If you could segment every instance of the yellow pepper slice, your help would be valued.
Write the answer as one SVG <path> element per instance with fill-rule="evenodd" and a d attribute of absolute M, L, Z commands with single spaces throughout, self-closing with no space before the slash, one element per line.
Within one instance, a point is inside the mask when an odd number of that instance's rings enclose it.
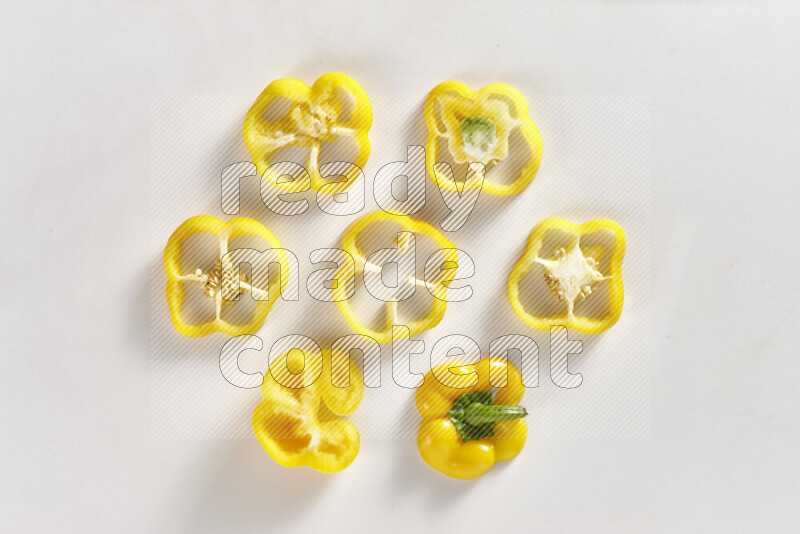
<path fill-rule="evenodd" d="M 621 266 L 625 251 L 625 235 L 623 230 L 615 221 L 599 219 L 578 225 L 563 219 L 552 218 L 540 222 L 530 234 L 525 251 L 515 264 L 509 275 L 507 289 L 508 297 L 516 314 L 529 325 L 540 330 L 550 330 L 551 326 L 560 325 L 587 334 L 595 334 L 606 330 L 616 323 L 621 314 L 624 295 Z M 519 284 L 524 274 L 537 264 L 544 268 L 544 276 L 553 298 L 564 303 L 564 313 L 546 316 L 536 316 L 526 311 L 519 298 Z M 575 313 L 575 304 L 578 298 L 588 300 L 594 297 L 603 284 L 607 284 L 608 302 L 604 313 L 599 317 L 580 316 Z M 599 271 L 601 264 L 609 246 L 601 244 L 581 247 L 581 238 L 602 231 L 608 232 L 613 238 L 613 246 L 603 273 Z M 569 235 L 570 241 L 567 246 L 556 249 L 551 257 L 544 258 L 539 255 L 550 232 L 559 231 Z"/>
<path fill-rule="evenodd" d="M 417 408 L 423 419 L 418 434 L 418 449 L 424 461 L 434 469 L 453 478 L 466 479 L 476 478 L 488 472 L 496 462 L 511 460 L 521 452 L 527 439 L 526 410 L 517 404 L 525 394 L 520 373 L 516 367 L 505 359 L 485 358 L 475 364 L 441 364 L 427 373 L 422 386 L 417 390 L 416 399 Z M 492 400 L 492 384 L 504 385 L 498 388 Z"/>
<path fill-rule="evenodd" d="M 425 235 L 431 238 L 444 253 L 445 260 L 451 267 L 440 271 L 439 278 L 432 281 L 440 288 L 447 283 L 447 277 L 454 277 L 457 264 L 458 254 L 453 244 L 433 227 L 425 222 L 413 220 L 406 216 L 396 216 L 380 211 L 364 216 L 353 223 L 345 230 L 341 242 L 341 248 L 353 256 L 356 265 L 354 277 L 368 269 L 381 269 L 367 261 L 368 255 L 357 245 L 357 238 L 362 232 L 369 231 L 370 226 L 379 222 L 388 221 L 395 223 L 404 231 Z M 445 292 L 439 291 L 434 299 L 432 295 L 432 306 L 427 315 L 421 319 L 404 323 L 398 323 L 398 301 L 385 301 L 386 315 L 385 326 L 380 330 L 374 330 L 364 325 L 355 315 L 349 302 L 345 297 L 348 283 L 340 283 L 333 289 L 336 305 L 348 324 L 356 333 L 372 337 L 379 343 L 387 343 L 392 341 L 392 325 L 403 324 L 408 327 L 411 335 L 433 328 L 442 320 L 446 309 Z M 395 241 L 402 251 L 407 249 L 408 244 Z M 415 279 L 411 281 L 418 286 L 425 286 L 425 282 Z M 342 269 L 337 273 L 341 278 L 346 271 Z"/>
<path fill-rule="evenodd" d="M 259 174 L 275 186 L 289 192 L 309 189 L 319 190 L 322 185 L 337 183 L 320 175 L 322 143 L 333 143 L 339 138 L 352 138 L 357 148 L 357 155 L 352 163 L 363 169 L 370 152 L 368 134 L 372 121 L 372 108 L 365 92 L 353 79 L 343 73 L 329 73 L 322 76 L 309 88 L 302 80 L 287 78 L 274 81 L 267 86 L 255 101 L 246 116 L 243 127 L 244 140 Z M 301 147 L 309 149 L 304 165 L 310 176 L 310 185 L 307 179 L 286 181 L 276 172 L 265 173 L 273 162 L 270 157 L 275 151 L 290 147 Z M 358 169 L 350 169 L 346 174 L 347 180 L 327 188 L 327 192 L 334 194 L 344 191 L 358 175 Z M 270 113 L 278 113 L 279 117 L 271 117 Z"/>
<path fill-rule="evenodd" d="M 503 84 L 490 84 L 476 92 L 460 82 L 451 81 L 440 84 L 429 93 L 425 103 L 424 114 L 428 129 L 426 148 L 427 165 L 431 180 L 437 183 L 435 165 L 439 160 L 440 143 L 445 142 L 454 162 L 458 164 L 477 162 L 484 164 L 487 177 L 491 176 L 491 169 L 500 162 L 508 158 L 520 158 L 524 147 L 510 146 L 509 140 L 513 131 L 518 130 L 530 153 L 520 172 L 507 183 L 484 180 L 483 189 L 492 195 L 507 196 L 518 194 L 529 185 L 539 167 L 542 153 L 542 141 L 539 131 L 528 115 L 528 107 L 524 96 L 514 88 Z M 444 180 L 439 184 L 443 189 L 458 192 L 456 183 L 451 180 Z"/>
<path fill-rule="evenodd" d="M 252 424 L 256 437 L 271 457 L 279 464 L 289 467 L 308 466 L 321 472 L 330 473 L 341 471 L 353 462 L 359 452 L 360 440 L 357 428 L 353 423 L 336 417 L 350 415 L 358 408 L 363 396 L 363 376 L 345 353 L 332 360 L 330 351 L 319 352 L 292 350 L 273 361 L 261 387 L 262 399 L 253 412 Z"/>
<path fill-rule="evenodd" d="M 176 229 L 169 239 L 164 251 L 164 266 L 167 277 L 166 297 L 173 325 L 179 333 L 189 337 L 201 337 L 217 331 L 233 336 L 254 333 L 260 328 L 277 298 L 278 292 L 284 288 L 288 280 L 286 274 L 269 283 L 269 300 L 258 300 L 251 320 L 245 324 L 233 324 L 221 319 L 223 305 L 235 305 L 237 301 L 227 301 L 223 299 L 221 286 L 222 280 L 222 264 L 219 260 L 211 265 L 198 265 L 196 269 L 186 273 L 181 270 L 182 244 L 193 235 L 205 232 L 215 235 L 219 241 L 219 259 L 227 255 L 229 242 L 233 238 L 252 235 L 262 238 L 271 248 L 282 249 L 282 245 L 275 236 L 260 223 L 250 218 L 236 218 L 226 223 L 212 216 L 201 215 L 189 218 Z M 185 287 L 186 283 L 196 283 L 202 287 L 204 294 L 215 307 L 215 319 L 197 325 L 189 324 L 184 320 L 182 311 L 185 297 Z M 253 286 L 240 276 L 239 291 L 246 290 L 264 299 L 265 290 Z M 289 264 L 285 253 L 281 250 L 279 255 L 282 273 L 289 273 Z"/>

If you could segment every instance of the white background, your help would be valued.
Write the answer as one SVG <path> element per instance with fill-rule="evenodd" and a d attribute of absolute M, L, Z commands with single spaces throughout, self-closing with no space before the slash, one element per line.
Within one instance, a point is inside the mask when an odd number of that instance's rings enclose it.
<path fill-rule="evenodd" d="M 798 400 L 794 390 L 800 370 L 793 341 L 798 319 L 795 235 L 797 114 L 800 6 L 793 2 L 600 2 L 452 3 L 342 3 L 324 8 L 298 3 L 192 3 L 154 4 L 3 4 L 0 25 L 2 167 L 4 228 L 1 386 L 0 531 L 195 532 L 329 529 L 333 531 L 460 531 L 657 532 L 791 532 L 800 529 Z M 274 465 L 255 440 L 161 439 L 151 438 L 150 307 L 151 98 L 157 94 L 256 95 L 271 79 L 288 76 L 310 81 L 333 69 L 348 72 L 373 94 L 423 94 L 442 80 L 457 79 L 474 86 L 502 80 L 530 95 L 647 95 L 650 100 L 650 255 L 652 263 L 649 439 L 532 438 L 521 457 L 472 484 L 437 476 L 420 463 L 414 445 L 402 440 L 365 440 L 355 465 L 334 477 Z"/>

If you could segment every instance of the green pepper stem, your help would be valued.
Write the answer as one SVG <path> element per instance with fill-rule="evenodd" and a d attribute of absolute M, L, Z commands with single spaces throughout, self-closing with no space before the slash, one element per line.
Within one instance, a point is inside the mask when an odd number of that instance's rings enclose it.
<path fill-rule="evenodd" d="M 471 425 L 478 425 L 500 421 L 517 419 L 527 416 L 527 412 L 525 408 L 519 405 L 488 405 L 476 402 L 469 405 L 464 411 L 464 421 Z"/>

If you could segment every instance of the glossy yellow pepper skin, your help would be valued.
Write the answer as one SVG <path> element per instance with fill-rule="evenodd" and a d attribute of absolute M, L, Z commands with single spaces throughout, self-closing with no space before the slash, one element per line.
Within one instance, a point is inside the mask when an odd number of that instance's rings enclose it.
<path fill-rule="evenodd" d="M 506 386 L 497 388 L 494 398 L 494 405 L 517 405 L 523 396 L 524 390 L 520 374 L 514 365 L 504 359 L 484 358 L 476 364 L 461 365 L 450 363 L 439 365 L 426 374 L 423 385 L 417 390 L 416 399 L 417 408 L 423 419 L 418 434 L 418 449 L 424 461 L 434 469 L 448 476 L 459 479 L 471 479 L 479 477 L 489 471 L 496 462 L 511 460 L 521 452 L 527 439 L 527 426 L 525 420 L 520 418 L 494 422 L 494 436 L 463 441 L 448 413 L 458 398 L 465 394 L 490 391 L 493 383 Z"/>
<path fill-rule="evenodd" d="M 564 219 L 552 218 L 540 222 L 530 234 L 525 251 L 515 264 L 509 275 L 507 287 L 508 297 L 516 314 L 527 324 L 538 330 L 550 330 L 551 326 L 559 325 L 587 334 L 595 334 L 605 331 L 616 323 L 622 312 L 624 293 L 621 266 L 625 251 L 625 235 L 623 230 L 616 222 L 606 219 L 598 219 L 582 224 L 575 224 Z M 564 303 L 564 313 L 553 316 L 535 316 L 524 309 L 519 297 L 519 284 L 522 277 L 537 263 L 545 267 L 545 279 L 550 287 L 553 297 Z M 592 299 L 592 293 L 602 284 L 608 284 L 608 306 L 602 317 L 585 317 L 574 313 L 574 304 L 577 299 Z M 613 245 L 607 265 L 601 274 L 598 263 L 608 252 L 605 246 L 599 245 L 581 248 L 581 237 L 604 230 L 613 236 Z M 539 256 L 547 236 L 551 231 L 559 231 L 571 235 L 571 244 L 556 251 L 552 258 L 543 258 Z"/>
<path fill-rule="evenodd" d="M 339 418 L 353 413 L 359 407 L 363 394 L 363 382 L 362 375 L 346 354 L 339 354 L 332 360 L 330 352 L 306 352 L 305 357 L 301 351 L 294 350 L 272 361 L 261 388 L 262 400 L 253 411 L 252 424 L 255 435 L 268 454 L 279 464 L 288 467 L 308 466 L 320 472 L 331 473 L 341 471 L 353 462 L 359 452 L 360 440 L 357 428 L 353 423 Z"/>
<path fill-rule="evenodd" d="M 338 176 L 325 179 L 320 174 L 322 143 L 332 143 L 341 137 L 352 138 L 357 148 L 357 155 L 352 163 L 363 169 L 370 152 L 368 133 L 372 123 L 372 108 L 366 93 L 353 79 L 343 73 L 329 73 L 322 76 L 310 87 L 300 80 L 288 78 L 274 81 L 267 86 L 255 101 L 246 116 L 243 127 L 244 140 L 259 173 L 274 186 L 289 192 L 308 189 L 319 190 L 322 186 L 342 179 Z M 285 181 L 275 173 L 264 173 L 275 161 L 270 157 L 275 151 L 290 147 L 308 148 L 308 155 L 304 166 L 309 173 L 310 185 L 307 180 Z M 350 170 L 346 176 L 347 180 L 326 188 L 326 192 L 334 194 L 344 191 L 358 175 L 358 170 Z M 289 101 L 288 109 L 278 117 L 271 117 L 273 102 L 277 107 L 284 98 Z M 353 102 L 344 102 L 348 93 Z"/>
<path fill-rule="evenodd" d="M 458 254 L 453 244 L 433 227 L 425 222 L 413 220 L 406 216 L 397 216 L 379 211 L 364 216 L 353 223 L 343 233 L 340 248 L 350 254 L 355 261 L 355 275 L 362 273 L 368 266 L 367 261 L 368 255 L 357 245 L 357 237 L 363 232 L 368 231 L 371 225 L 384 221 L 389 221 L 398 225 L 401 230 L 428 236 L 435 242 L 439 249 L 444 250 L 446 261 L 457 265 Z M 348 324 L 356 333 L 371 337 L 381 344 L 392 342 L 392 325 L 403 324 L 408 327 L 411 335 L 433 328 L 441 321 L 446 310 L 445 295 L 437 293 L 437 298 L 431 296 L 432 306 L 427 315 L 420 320 L 398 323 L 398 301 L 385 302 L 386 318 L 384 326 L 381 330 L 375 330 L 368 327 L 357 318 L 348 300 L 343 297 L 346 285 L 341 283 L 333 290 L 338 309 Z M 442 276 L 454 275 L 455 269 L 442 270 Z M 415 279 L 419 290 L 426 291 L 425 286 Z M 404 243 L 400 243 L 401 249 Z"/>
<path fill-rule="evenodd" d="M 232 336 L 255 333 L 262 325 L 277 298 L 278 292 L 284 288 L 288 277 L 282 276 L 280 281 L 276 280 L 270 281 L 269 295 L 276 295 L 268 300 L 258 300 L 251 320 L 245 324 L 233 324 L 221 319 L 222 305 L 235 305 L 235 302 L 224 301 L 220 288 L 221 276 L 221 264 L 209 265 L 198 265 L 197 269 L 184 273 L 181 268 L 182 246 L 187 239 L 196 234 L 206 232 L 219 238 L 219 258 L 223 257 L 228 251 L 229 241 L 233 238 L 250 235 L 260 237 L 272 248 L 282 249 L 282 245 L 274 235 L 257 221 L 247 218 L 236 218 L 226 223 L 212 216 L 201 215 L 189 218 L 176 229 L 169 239 L 164 251 L 164 266 L 167 277 L 166 290 L 166 297 L 172 322 L 176 330 L 184 336 L 193 337 L 202 337 L 218 331 Z M 184 320 L 182 312 L 185 295 L 185 284 L 199 283 L 209 298 L 209 304 L 215 306 L 215 319 L 201 324 L 189 324 Z M 285 253 L 279 253 L 282 272 L 288 272 L 289 264 Z M 241 280 L 240 287 L 254 291 L 262 291 Z"/>
<path fill-rule="evenodd" d="M 483 190 L 492 195 L 505 196 L 516 195 L 529 185 L 540 165 L 542 153 L 542 142 L 540 133 L 528 115 L 528 107 L 524 96 L 514 88 L 503 84 L 492 84 L 476 91 L 459 82 L 449 81 L 439 85 L 430 92 L 425 102 L 424 113 L 428 131 L 426 150 L 427 167 L 431 180 L 437 185 L 435 166 L 439 159 L 440 142 L 445 142 L 454 162 L 458 164 L 474 162 L 483 163 L 486 170 L 486 178 L 483 183 Z M 520 172 L 507 183 L 501 183 L 489 180 L 494 165 L 510 157 L 517 157 L 522 148 L 509 145 L 510 136 L 516 129 L 530 152 Z M 456 183 L 444 179 L 439 186 L 450 191 L 457 191 Z"/>

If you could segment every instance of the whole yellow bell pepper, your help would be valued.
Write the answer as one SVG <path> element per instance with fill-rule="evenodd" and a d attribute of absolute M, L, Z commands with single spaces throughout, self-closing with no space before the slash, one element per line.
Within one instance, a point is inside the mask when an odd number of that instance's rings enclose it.
<path fill-rule="evenodd" d="M 261 388 L 262 400 L 253 411 L 252 424 L 256 437 L 271 457 L 279 464 L 289 467 L 308 466 L 321 472 L 330 473 L 341 471 L 353 462 L 359 452 L 360 438 L 356 425 L 336 417 L 350 415 L 358 408 L 363 396 L 363 382 L 362 375 L 346 354 L 338 354 L 333 360 L 329 351 L 317 352 L 293 350 L 272 361 Z"/>
<path fill-rule="evenodd" d="M 437 184 L 435 164 L 439 162 L 440 144 L 445 145 L 455 163 L 462 164 L 474 162 L 484 164 L 487 178 L 492 175 L 491 169 L 500 162 L 509 158 L 513 160 L 525 157 L 520 170 L 512 175 L 507 184 L 484 179 L 483 190 L 493 195 L 508 196 L 517 194 L 529 185 L 540 165 L 542 153 L 542 141 L 539 131 L 528 115 L 528 107 L 524 96 L 514 88 L 503 84 L 490 84 L 476 92 L 460 82 L 449 81 L 439 85 L 430 92 L 425 102 L 424 113 L 428 129 L 426 148 L 427 167 L 432 181 Z M 451 180 L 444 180 L 437 185 L 452 192 L 458 192 L 456 183 Z M 514 131 L 519 132 L 523 146 L 509 142 Z"/>
<path fill-rule="evenodd" d="M 255 101 L 246 116 L 243 127 L 244 140 L 259 174 L 276 187 L 290 192 L 311 189 L 318 190 L 322 185 L 335 183 L 320 176 L 322 144 L 333 143 L 341 138 L 351 138 L 354 142 L 358 153 L 353 163 L 363 170 L 370 152 L 368 133 L 372 123 L 372 109 L 366 93 L 353 79 L 343 73 L 329 73 L 322 76 L 310 87 L 300 80 L 288 78 L 274 81 L 267 86 Z M 308 148 L 308 155 L 304 165 L 310 176 L 310 182 L 301 180 L 282 181 L 277 173 L 265 173 L 272 163 L 279 162 L 270 157 L 275 151 L 290 147 Z M 335 194 L 344 191 L 359 174 L 359 169 L 351 169 L 347 173 L 346 180 L 326 189 L 328 193 Z M 287 100 L 289 105 L 285 110 L 281 107 Z"/>
<path fill-rule="evenodd" d="M 411 335 L 433 328 L 442 320 L 446 309 L 445 291 L 441 289 L 447 282 L 448 277 L 452 278 L 456 273 L 458 254 L 453 244 L 433 227 L 425 222 L 413 220 L 406 216 L 396 216 L 380 211 L 366 215 L 350 225 L 343 234 L 341 242 L 341 249 L 349 253 L 356 262 L 355 277 L 366 269 L 377 268 L 367 262 L 368 255 L 357 245 L 357 238 L 363 232 L 369 232 L 372 225 L 386 221 L 397 224 L 401 230 L 430 237 L 443 252 L 446 262 L 452 267 L 441 270 L 436 297 L 432 296 L 432 305 L 427 315 L 421 319 L 402 323 L 398 322 L 398 301 L 385 301 L 386 319 L 382 329 L 374 330 L 368 327 L 357 318 L 345 294 L 348 283 L 339 283 L 333 290 L 337 307 L 348 324 L 356 333 L 372 337 L 379 343 L 387 343 L 392 341 L 392 325 L 403 324 L 408 327 Z M 424 282 L 414 279 L 412 283 L 424 286 Z M 397 245 L 402 249 L 408 245 L 401 242 Z M 338 274 L 342 277 L 343 269 Z"/>
<path fill-rule="evenodd" d="M 416 392 L 416 406 L 423 418 L 418 435 L 418 449 L 424 461 L 434 469 L 453 478 L 466 479 L 476 478 L 488 472 L 495 463 L 512 459 L 520 453 L 527 439 L 526 410 L 517 404 L 525 393 L 519 370 L 506 360 L 495 358 L 485 359 L 475 364 L 456 364 L 448 363 L 437 366 L 426 374 L 423 385 Z M 491 389 L 493 384 L 506 386 L 498 387 L 493 399 Z"/>
<path fill-rule="evenodd" d="M 254 333 L 260 328 L 277 298 L 278 292 L 286 286 L 287 276 L 280 276 L 281 280 L 270 281 L 268 292 L 276 297 L 257 301 L 251 320 L 245 324 L 234 324 L 221 319 L 222 310 L 225 305 L 235 306 L 236 302 L 223 300 L 222 281 L 222 259 L 228 251 L 229 240 L 243 236 L 257 236 L 264 240 L 271 248 L 282 249 L 282 245 L 274 235 L 257 221 L 247 218 L 236 218 L 226 223 L 212 216 L 201 215 L 189 218 L 178 227 L 170 237 L 164 251 L 164 266 L 167 277 L 166 290 L 166 297 L 171 318 L 174 326 L 179 333 L 189 337 L 201 337 L 217 331 L 233 336 Z M 219 260 L 210 265 L 200 265 L 184 273 L 181 263 L 183 243 L 193 235 L 206 232 L 215 235 L 219 241 Z M 215 319 L 201 324 L 190 324 L 185 321 L 182 313 L 185 297 L 185 285 L 188 283 L 198 284 L 215 308 Z M 247 290 L 262 297 L 266 290 L 254 287 L 245 280 L 240 278 L 239 291 Z M 282 273 L 288 273 L 289 265 L 285 252 L 281 250 L 279 255 Z"/>
<path fill-rule="evenodd" d="M 579 225 L 559 218 L 551 218 L 539 223 L 530 234 L 525 251 L 515 264 L 510 273 L 507 286 L 508 297 L 516 314 L 529 325 L 540 330 L 550 330 L 551 326 L 560 325 L 587 334 L 595 334 L 606 330 L 615 324 L 621 315 L 624 295 L 621 266 L 625 251 L 625 235 L 623 230 L 616 222 L 605 219 L 598 219 Z M 544 267 L 544 276 L 553 297 L 564 304 L 564 313 L 553 316 L 536 316 L 526 311 L 519 298 L 519 285 L 521 278 L 536 264 Z M 608 284 L 608 303 L 602 316 L 580 316 L 575 313 L 575 302 L 579 299 L 592 299 L 601 284 Z M 614 242 L 604 273 L 599 272 L 601 259 L 607 253 L 606 246 L 598 244 L 581 248 L 581 237 L 601 231 L 609 232 Z M 556 249 L 552 257 L 546 258 L 539 257 L 549 233 L 558 231 L 571 235 L 571 242 L 565 247 Z"/>

